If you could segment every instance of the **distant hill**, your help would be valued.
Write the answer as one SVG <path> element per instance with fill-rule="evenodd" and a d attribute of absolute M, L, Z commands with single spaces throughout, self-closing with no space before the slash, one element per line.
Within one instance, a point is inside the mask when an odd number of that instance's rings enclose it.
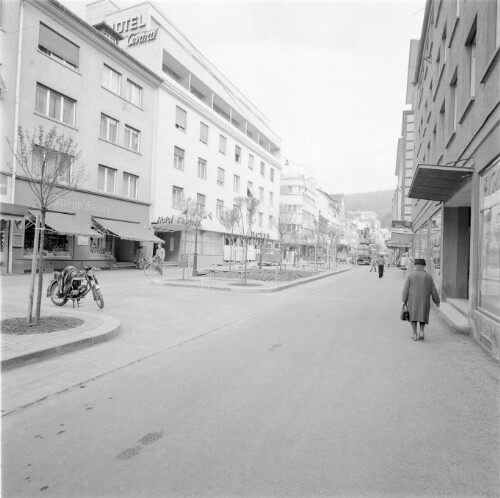
<path fill-rule="evenodd" d="M 381 228 L 390 228 L 392 220 L 392 201 L 394 193 L 394 190 L 383 190 L 373 192 L 350 194 L 344 194 L 345 208 L 346 211 L 374 211 L 377 215 L 381 223 Z"/>

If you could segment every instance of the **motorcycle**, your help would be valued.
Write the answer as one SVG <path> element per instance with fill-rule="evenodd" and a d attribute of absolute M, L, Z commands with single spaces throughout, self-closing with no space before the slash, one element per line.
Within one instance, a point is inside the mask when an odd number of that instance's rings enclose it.
<path fill-rule="evenodd" d="M 49 284 L 47 290 L 47 295 L 56 306 L 63 306 L 70 298 L 73 302 L 73 308 L 76 300 L 78 307 L 81 300 L 92 290 L 93 297 L 97 305 L 101 310 L 104 306 L 104 299 L 94 272 L 101 269 L 87 266 L 81 272 L 72 266 L 68 266 L 62 272 L 54 271 L 53 278 Z"/>

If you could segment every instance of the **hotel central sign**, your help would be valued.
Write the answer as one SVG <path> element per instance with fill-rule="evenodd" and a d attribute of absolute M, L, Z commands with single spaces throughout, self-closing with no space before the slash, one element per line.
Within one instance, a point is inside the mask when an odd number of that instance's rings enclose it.
<path fill-rule="evenodd" d="M 113 29 L 118 33 L 122 35 L 128 35 L 127 40 L 127 45 L 129 46 L 139 45 L 156 39 L 158 32 L 158 28 L 148 30 L 144 30 L 148 24 L 144 20 L 142 15 L 138 15 L 124 20 L 113 23 Z"/>

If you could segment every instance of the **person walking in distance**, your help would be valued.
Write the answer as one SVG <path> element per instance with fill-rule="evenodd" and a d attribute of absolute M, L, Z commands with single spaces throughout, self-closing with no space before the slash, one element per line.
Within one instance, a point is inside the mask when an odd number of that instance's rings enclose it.
<path fill-rule="evenodd" d="M 419 259 L 415 259 L 413 269 L 407 278 L 403 290 L 402 299 L 407 305 L 410 316 L 410 320 L 413 332 L 412 338 L 414 341 L 419 340 L 424 340 L 424 329 L 429 320 L 430 306 L 430 297 L 438 308 L 440 305 L 440 299 L 433 280 L 432 276 L 425 271 L 425 267 L 426 263 L 425 259 Z M 419 322 L 420 328 L 419 334 L 417 337 L 417 322 Z"/>
<path fill-rule="evenodd" d="M 377 270 L 377 258 L 374 256 L 372 256 L 370 263 L 370 272 L 374 271 L 375 273 Z"/>
<path fill-rule="evenodd" d="M 385 259 L 383 256 L 384 255 L 379 255 L 376 262 L 378 266 L 379 278 L 382 278 L 384 273 Z"/>
<path fill-rule="evenodd" d="M 163 243 L 159 243 L 155 254 L 154 259 L 159 271 L 160 275 L 163 276 L 163 263 L 165 256 L 165 250 L 163 247 Z"/>

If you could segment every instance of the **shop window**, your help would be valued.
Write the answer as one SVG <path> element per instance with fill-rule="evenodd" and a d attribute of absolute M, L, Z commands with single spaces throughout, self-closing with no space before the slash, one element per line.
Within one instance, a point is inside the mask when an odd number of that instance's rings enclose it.
<path fill-rule="evenodd" d="M 91 255 L 96 256 L 105 256 L 109 257 L 113 256 L 113 237 L 109 235 L 105 235 L 104 237 L 90 237 L 90 251 Z"/>
<path fill-rule="evenodd" d="M 498 283 L 500 276 L 500 194 L 498 178 L 500 177 L 500 161 L 493 166 L 487 169 L 481 178 L 480 203 L 480 223 L 481 231 L 479 252 L 480 252 L 479 293 L 479 307 L 500 319 L 500 287 Z"/>
<path fill-rule="evenodd" d="M 69 257 L 71 256 L 69 244 L 69 239 L 67 235 L 58 234 L 47 228 L 45 232 L 43 253 L 44 257 Z M 35 232 L 34 224 L 30 224 L 25 228 L 24 241 L 24 256 L 32 256 L 33 252 Z"/>
<path fill-rule="evenodd" d="M 441 211 L 431 218 L 430 223 L 430 261 L 426 263 L 437 287 L 441 288 L 441 248 L 442 226 L 442 214 Z"/>

